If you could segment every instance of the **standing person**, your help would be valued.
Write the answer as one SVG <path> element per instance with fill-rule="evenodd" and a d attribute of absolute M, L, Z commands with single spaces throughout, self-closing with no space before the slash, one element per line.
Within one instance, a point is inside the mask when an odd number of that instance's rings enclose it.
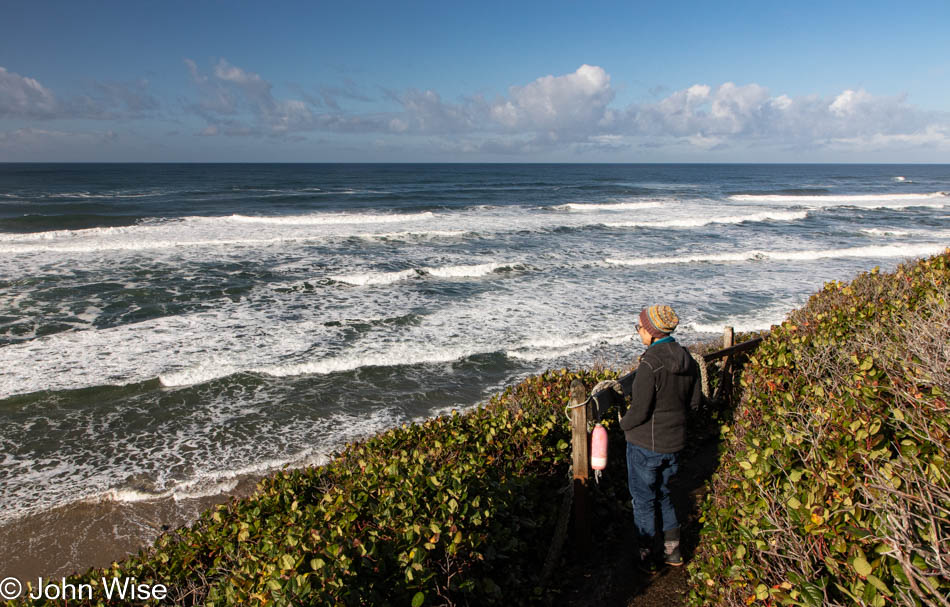
<path fill-rule="evenodd" d="M 702 396 L 698 366 L 687 350 L 678 344 L 670 334 L 679 323 L 678 316 L 670 306 L 656 305 L 642 309 L 636 327 L 639 337 L 648 350 L 642 355 L 633 381 L 630 405 L 619 423 L 625 433 L 628 480 L 638 538 L 638 555 L 642 566 L 650 567 L 655 559 L 657 539 L 655 521 L 658 503 L 662 525 L 664 562 L 679 567 L 683 562 L 679 546 L 680 526 L 670 495 L 669 481 L 677 472 L 679 453 L 685 445 L 687 408 L 697 409 Z"/>

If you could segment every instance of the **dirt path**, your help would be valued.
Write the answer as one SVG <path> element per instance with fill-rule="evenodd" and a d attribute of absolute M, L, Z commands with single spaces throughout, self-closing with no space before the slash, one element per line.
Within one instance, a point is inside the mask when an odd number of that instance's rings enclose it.
<path fill-rule="evenodd" d="M 594 508 L 594 550 L 588 559 L 567 567 L 561 582 L 561 593 L 554 603 L 570 607 L 672 607 L 684 605 L 688 589 L 685 566 L 675 567 L 665 566 L 653 574 L 644 573 L 637 568 L 633 552 L 635 535 L 628 497 L 623 507 Z M 684 557 L 688 564 L 696 547 L 701 526 L 698 520 L 698 506 L 706 491 L 705 484 L 715 471 L 718 461 L 718 439 L 710 436 L 684 452 L 677 478 L 678 510 L 684 518 L 682 545 Z M 609 483 L 621 483 L 626 486 L 626 478 L 610 478 Z"/>

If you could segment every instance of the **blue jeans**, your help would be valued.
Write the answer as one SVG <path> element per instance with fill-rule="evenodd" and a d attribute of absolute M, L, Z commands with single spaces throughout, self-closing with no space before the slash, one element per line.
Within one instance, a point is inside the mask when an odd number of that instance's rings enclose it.
<path fill-rule="evenodd" d="M 659 502 L 663 532 L 680 526 L 671 499 L 669 485 L 670 479 L 676 474 L 678 467 L 678 453 L 669 454 L 659 453 L 628 443 L 626 443 L 626 451 L 629 491 L 631 495 L 634 517 L 641 545 L 651 545 L 656 534 L 655 520 L 657 503 Z"/>

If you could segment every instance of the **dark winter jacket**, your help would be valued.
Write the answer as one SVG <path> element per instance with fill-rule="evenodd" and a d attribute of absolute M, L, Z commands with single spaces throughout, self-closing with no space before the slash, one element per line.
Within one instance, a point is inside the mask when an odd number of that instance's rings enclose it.
<path fill-rule="evenodd" d="M 676 453 L 685 446 L 688 408 L 696 410 L 702 397 L 698 366 L 686 349 L 669 337 L 650 345 L 641 358 L 632 386 L 631 403 L 620 422 L 627 442 L 660 453 Z"/>

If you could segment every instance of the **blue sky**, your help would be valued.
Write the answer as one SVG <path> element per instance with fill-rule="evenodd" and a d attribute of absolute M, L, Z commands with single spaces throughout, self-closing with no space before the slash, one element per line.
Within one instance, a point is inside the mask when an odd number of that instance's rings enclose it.
<path fill-rule="evenodd" d="M 438 2 L 125 2 L 1 2 L 0 15 L 0 161 L 173 161 L 378 162 L 383 161 L 529 162 L 950 162 L 950 2 L 675 2 Z"/>

